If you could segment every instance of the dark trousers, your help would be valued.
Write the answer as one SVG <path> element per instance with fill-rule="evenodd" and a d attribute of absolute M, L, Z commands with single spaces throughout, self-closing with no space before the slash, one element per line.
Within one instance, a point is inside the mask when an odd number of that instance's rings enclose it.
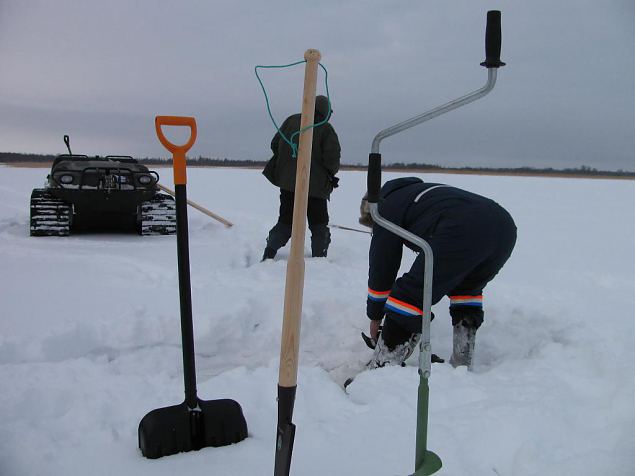
<path fill-rule="evenodd" d="M 329 219 L 326 199 L 314 197 L 308 197 L 307 217 L 309 228 L 311 232 L 311 240 L 312 256 L 317 257 L 325 257 L 330 243 L 330 232 L 328 226 Z M 294 193 L 281 189 L 280 194 L 280 205 L 278 222 L 270 231 L 267 240 L 267 247 L 277 250 L 285 245 L 291 237 L 293 215 L 294 199 Z"/>

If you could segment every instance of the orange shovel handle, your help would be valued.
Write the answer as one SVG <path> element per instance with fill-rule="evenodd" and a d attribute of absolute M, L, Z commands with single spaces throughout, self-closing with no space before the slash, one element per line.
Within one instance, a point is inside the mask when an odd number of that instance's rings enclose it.
<path fill-rule="evenodd" d="M 197 129 L 195 117 L 163 116 L 155 116 L 155 127 L 158 138 L 165 148 L 172 152 L 173 156 L 174 181 L 175 185 L 182 184 L 186 184 L 186 167 L 185 154 L 191 148 L 195 141 L 197 136 Z M 184 145 L 176 145 L 170 142 L 165 136 L 162 131 L 162 125 L 175 126 L 189 126 L 191 131 L 189 140 Z"/>

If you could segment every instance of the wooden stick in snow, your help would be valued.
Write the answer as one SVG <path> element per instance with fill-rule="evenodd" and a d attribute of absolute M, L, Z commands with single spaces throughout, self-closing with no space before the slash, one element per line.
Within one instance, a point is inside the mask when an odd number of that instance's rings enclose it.
<path fill-rule="evenodd" d="M 187 200 L 187 204 L 214 219 L 220 222 L 229 228 L 233 226 L 233 223 L 232 223 L 220 216 L 216 214 L 196 203 L 188 199 Z M 157 184 L 158 188 L 167 193 L 175 197 L 175 192 L 164 186 L 158 183 Z"/>

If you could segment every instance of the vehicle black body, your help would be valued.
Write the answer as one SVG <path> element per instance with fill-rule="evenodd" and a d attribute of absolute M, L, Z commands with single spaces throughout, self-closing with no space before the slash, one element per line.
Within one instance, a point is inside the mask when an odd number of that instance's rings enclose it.
<path fill-rule="evenodd" d="M 62 154 L 54 160 L 44 188 L 34 189 L 31 198 L 31 216 L 30 231 L 32 236 L 68 236 L 71 231 L 88 230 L 106 230 L 135 231 L 142 235 L 157 234 L 174 234 L 176 230 L 175 207 L 173 197 L 158 191 L 159 175 L 131 157 L 123 156 L 89 157 L 84 155 Z"/>

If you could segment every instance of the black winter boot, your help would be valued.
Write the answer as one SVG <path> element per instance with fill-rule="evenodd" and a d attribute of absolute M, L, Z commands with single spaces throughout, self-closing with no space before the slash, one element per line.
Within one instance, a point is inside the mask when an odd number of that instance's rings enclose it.
<path fill-rule="evenodd" d="M 292 226 L 288 224 L 280 222 L 277 222 L 275 226 L 270 230 L 267 238 L 267 242 L 266 246 L 276 251 L 281 248 L 284 247 L 289 240 L 291 236 L 292 230 Z"/>
<path fill-rule="evenodd" d="M 462 366 L 466 366 L 471 371 L 475 345 L 475 336 L 478 329 L 481 325 L 483 321 L 484 315 L 482 308 L 477 308 L 469 306 L 452 306 L 450 310 L 453 326 L 453 352 L 449 362 L 453 367 Z"/>
<path fill-rule="evenodd" d="M 477 327 L 473 326 L 469 321 L 461 321 L 453 326 L 453 352 L 449 362 L 453 367 L 466 366 L 471 371 L 475 345 L 475 338 Z"/>
<path fill-rule="evenodd" d="M 277 252 L 275 249 L 268 247 L 266 247 L 264 251 L 263 256 L 261 260 L 261 262 L 264 261 L 268 259 L 273 259 L 275 256 Z"/>
<path fill-rule="evenodd" d="M 312 257 L 326 257 L 328 249 L 331 239 L 330 231 L 327 224 L 320 224 L 318 225 L 314 225 L 310 227 L 311 233 L 311 241 Z"/>
<path fill-rule="evenodd" d="M 267 238 L 266 247 L 263 254 L 262 261 L 269 259 L 273 259 L 276 255 L 278 249 L 282 248 L 287 243 L 291 236 L 292 229 L 291 225 L 278 221 L 274 227 L 270 230 Z"/>

